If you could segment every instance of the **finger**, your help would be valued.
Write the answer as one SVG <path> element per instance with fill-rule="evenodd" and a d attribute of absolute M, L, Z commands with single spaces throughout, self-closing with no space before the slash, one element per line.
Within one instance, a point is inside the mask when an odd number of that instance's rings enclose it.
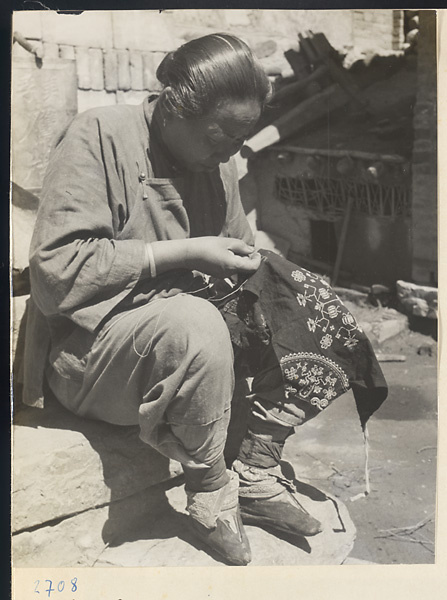
<path fill-rule="evenodd" d="M 247 256 L 237 256 L 237 254 L 234 258 L 234 265 L 237 271 L 251 273 L 256 271 L 260 265 L 261 259 L 260 255 L 254 256 L 254 258 Z"/>
<path fill-rule="evenodd" d="M 243 241 L 238 239 L 232 239 L 228 247 L 234 254 L 242 256 L 247 256 L 254 252 L 254 247 L 247 244 Z"/>

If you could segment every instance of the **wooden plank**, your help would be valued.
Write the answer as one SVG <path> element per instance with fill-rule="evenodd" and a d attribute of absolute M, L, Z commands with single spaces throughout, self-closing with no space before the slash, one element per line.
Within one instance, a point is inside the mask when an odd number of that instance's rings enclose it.
<path fill-rule="evenodd" d="M 284 56 L 290 65 L 297 79 L 299 80 L 310 73 L 310 65 L 302 53 L 291 49 L 284 52 Z"/>
<path fill-rule="evenodd" d="M 331 54 L 336 53 L 324 35 L 320 33 L 315 35 L 310 31 L 308 41 L 321 62 L 323 62 L 328 68 L 330 74 L 334 81 L 340 84 L 362 109 L 367 110 L 368 108 L 368 104 L 364 99 L 360 97 L 359 90 L 348 72 L 332 58 Z"/>
<path fill-rule="evenodd" d="M 338 84 L 334 84 L 318 94 L 307 99 L 291 110 L 263 129 L 250 139 L 246 141 L 241 151 L 242 157 L 247 157 L 295 133 L 304 127 L 323 116 L 347 103 L 349 98 L 344 90 Z"/>
<path fill-rule="evenodd" d="M 349 156 L 355 158 L 367 160 L 380 160 L 384 162 L 401 163 L 409 162 L 405 158 L 399 155 L 373 153 L 353 150 L 345 150 L 331 149 L 331 150 L 311 148 L 305 148 L 289 145 L 283 145 L 275 147 L 275 150 L 293 152 L 298 154 L 327 156 L 338 157 L 345 157 Z"/>
<path fill-rule="evenodd" d="M 310 83 L 314 81 L 319 79 L 328 73 L 328 67 L 325 65 L 321 65 L 312 73 L 306 77 L 290 84 L 278 90 L 274 95 L 274 101 L 282 100 L 287 97 L 295 94 L 303 90 Z"/>

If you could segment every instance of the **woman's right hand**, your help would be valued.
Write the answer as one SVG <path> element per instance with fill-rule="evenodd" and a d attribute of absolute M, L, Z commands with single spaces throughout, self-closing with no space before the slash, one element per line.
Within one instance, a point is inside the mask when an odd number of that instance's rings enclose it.
<path fill-rule="evenodd" d="M 261 255 L 254 251 L 253 247 L 236 238 L 214 237 L 207 237 L 191 238 L 187 240 L 186 249 L 187 247 L 186 259 L 189 264 L 191 269 L 202 272 L 217 278 L 225 278 L 237 273 L 244 273 L 249 274 L 255 272 L 261 264 Z"/>
<path fill-rule="evenodd" d="M 238 239 L 209 236 L 203 237 L 153 242 L 151 246 L 153 251 L 157 275 L 172 269 L 185 268 L 191 270 L 196 270 L 214 277 L 222 279 L 237 273 L 251 274 L 257 270 L 261 262 L 261 257 L 259 253 L 255 252 L 253 247 Z"/>

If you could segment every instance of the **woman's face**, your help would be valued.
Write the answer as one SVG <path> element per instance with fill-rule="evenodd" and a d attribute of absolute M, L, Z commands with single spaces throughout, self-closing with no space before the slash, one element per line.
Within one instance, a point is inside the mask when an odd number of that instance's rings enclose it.
<path fill-rule="evenodd" d="M 237 153 L 247 138 L 251 135 L 253 128 L 261 115 L 261 108 L 256 101 L 233 101 L 224 103 L 210 114 L 205 117 L 194 119 L 185 119 L 175 116 L 168 117 L 164 131 L 164 139 L 171 153 L 184 168 L 197 172 L 205 172 L 214 170 L 221 163 L 227 162 L 231 156 Z"/>

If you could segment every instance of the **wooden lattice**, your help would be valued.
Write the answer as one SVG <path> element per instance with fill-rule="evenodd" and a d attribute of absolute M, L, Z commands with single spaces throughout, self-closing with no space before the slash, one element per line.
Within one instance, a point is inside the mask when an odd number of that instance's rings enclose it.
<path fill-rule="evenodd" d="M 378 183 L 362 182 L 353 180 L 328 178 L 314 178 L 310 179 L 302 178 L 277 176 L 275 180 L 275 196 L 278 200 L 287 205 L 305 208 L 316 216 L 333 219 L 341 217 L 344 213 L 348 198 L 352 196 L 353 200 L 352 212 L 368 215 L 393 218 L 399 216 L 410 217 L 410 197 L 408 188 L 401 185 L 382 185 Z"/>

